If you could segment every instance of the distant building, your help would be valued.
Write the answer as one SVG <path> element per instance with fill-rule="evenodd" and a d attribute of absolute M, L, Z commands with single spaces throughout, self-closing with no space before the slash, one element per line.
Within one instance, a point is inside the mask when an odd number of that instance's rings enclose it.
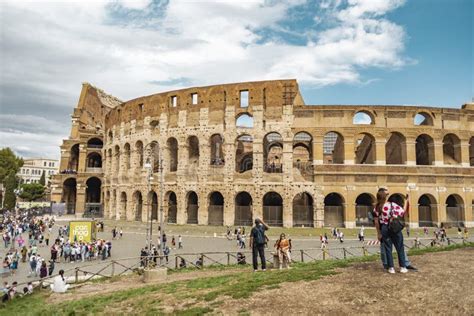
<path fill-rule="evenodd" d="M 47 186 L 50 182 L 51 176 L 58 173 L 59 169 L 59 162 L 58 160 L 42 158 L 34 158 L 30 159 L 24 159 L 24 163 L 17 174 L 20 179 L 20 183 L 39 183 L 43 172 L 45 172 L 45 178 Z"/>

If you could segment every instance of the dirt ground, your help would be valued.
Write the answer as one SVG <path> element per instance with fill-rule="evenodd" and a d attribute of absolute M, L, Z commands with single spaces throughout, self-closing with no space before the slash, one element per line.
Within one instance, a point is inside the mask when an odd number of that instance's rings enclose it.
<path fill-rule="evenodd" d="M 340 270 L 341 273 L 310 282 L 283 283 L 280 288 L 257 293 L 247 300 L 228 300 L 220 306 L 218 312 L 228 316 L 245 312 L 254 315 L 293 315 L 297 314 L 312 315 L 324 314 L 331 315 L 366 314 L 381 314 L 392 315 L 399 314 L 418 315 L 422 314 L 465 315 L 474 315 L 474 248 L 467 248 L 454 251 L 435 253 L 411 257 L 412 264 L 419 268 L 419 272 L 391 275 L 383 271 L 379 263 L 364 263 Z"/>

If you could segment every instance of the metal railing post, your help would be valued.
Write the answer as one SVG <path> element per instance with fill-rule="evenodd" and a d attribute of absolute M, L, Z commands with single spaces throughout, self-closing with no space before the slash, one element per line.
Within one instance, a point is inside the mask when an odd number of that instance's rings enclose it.
<path fill-rule="evenodd" d="M 300 250 L 301 260 L 301 262 L 304 262 L 304 251 L 302 250 Z"/>
<path fill-rule="evenodd" d="M 347 259 L 346 248 L 343 248 L 343 255 L 344 259 Z"/>
<path fill-rule="evenodd" d="M 75 283 L 78 283 L 78 278 L 79 274 L 78 276 L 79 272 L 79 268 L 75 268 Z"/>
<path fill-rule="evenodd" d="M 115 261 L 112 261 L 112 269 L 111 276 L 114 276 L 115 272 Z"/>

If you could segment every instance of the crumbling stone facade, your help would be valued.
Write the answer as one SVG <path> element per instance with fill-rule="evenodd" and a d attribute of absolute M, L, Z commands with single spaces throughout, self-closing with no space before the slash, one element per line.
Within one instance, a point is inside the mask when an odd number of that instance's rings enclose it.
<path fill-rule="evenodd" d="M 85 83 L 78 105 L 74 112 L 71 136 L 61 147 L 61 171 L 73 163 L 78 165 L 77 174 L 61 174 L 56 177 L 52 195 L 55 201 L 69 202 L 75 190 L 66 190 L 68 181 L 76 181 L 75 213 L 79 215 L 88 209 L 91 199 L 87 182 L 96 177 L 100 182 L 100 202 L 107 218 L 145 221 L 158 219 L 161 199 L 166 221 L 179 224 L 247 225 L 256 217 L 262 217 L 273 226 L 325 226 L 352 227 L 371 224 L 367 213 L 372 207 L 377 189 L 382 186 L 389 187 L 393 200 L 400 201 L 408 192 L 410 204 L 409 221 L 412 227 L 446 224 L 473 226 L 474 180 L 474 104 L 464 104 L 461 109 L 397 106 L 305 105 L 296 80 L 278 80 L 199 87 L 166 92 L 122 102 Z M 100 155 L 100 167 L 89 167 L 92 153 Z M 101 149 L 88 147 L 91 139 L 104 141 Z M 74 154 L 73 146 L 78 146 L 78 156 Z M 160 189 L 160 176 L 164 185 Z"/>

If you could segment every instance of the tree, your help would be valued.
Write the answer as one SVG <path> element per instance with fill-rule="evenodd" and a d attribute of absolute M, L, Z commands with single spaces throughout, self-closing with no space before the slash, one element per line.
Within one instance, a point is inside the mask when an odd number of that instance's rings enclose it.
<path fill-rule="evenodd" d="M 23 164 L 23 160 L 15 155 L 13 151 L 9 148 L 0 149 L 0 182 L 4 183 L 5 193 L 4 208 L 14 209 L 16 201 L 16 197 L 13 191 L 17 188 L 18 182 L 16 175 L 20 168 Z"/>
<path fill-rule="evenodd" d="M 21 186 L 22 189 L 22 193 L 18 196 L 21 198 L 28 201 L 34 201 L 39 199 L 43 197 L 45 189 L 44 186 L 38 183 L 32 183 L 28 184 L 25 184 Z"/>
<path fill-rule="evenodd" d="M 43 169 L 43 172 L 39 181 L 39 185 L 40 184 L 43 186 L 45 186 L 46 183 L 45 178 L 45 172 Z"/>
<path fill-rule="evenodd" d="M 5 186 L 5 190 L 4 207 L 7 209 L 14 209 L 16 204 L 16 197 L 14 191 L 17 187 L 18 183 L 15 172 L 11 171 L 3 180 L 4 186 Z"/>

